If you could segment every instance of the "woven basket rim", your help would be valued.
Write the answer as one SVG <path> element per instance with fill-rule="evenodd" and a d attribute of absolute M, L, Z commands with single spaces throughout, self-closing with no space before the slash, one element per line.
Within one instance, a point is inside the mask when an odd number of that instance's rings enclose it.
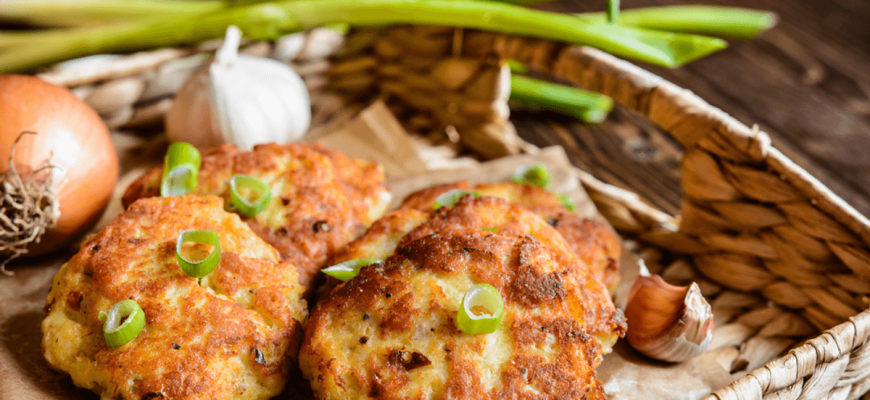
<path fill-rule="evenodd" d="M 725 136 L 739 149 L 746 152 L 753 160 L 764 161 L 768 167 L 789 182 L 819 208 L 824 211 L 870 246 L 870 221 L 814 177 L 774 147 L 767 133 L 749 127 L 722 111 L 712 106 L 688 90 L 683 89 L 652 73 L 609 54 L 593 48 L 570 48 L 590 60 L 587 67 L 602 70 L 632 86 L 634 90 L 648 92 L 659 90 L 676 97 L 682 112 L 704 120 L 716 132 Z M 849 320 L 829 329 L 798 347 L 791 349 L 788 354 L 761 367 L 709 395 L 706 399 L 710 400 L 743 399 L 747 398 L 760 399 L 765 394 L 795 386 L 799 390 L 804 377 L 817 372 L 824 374 L 827 370 L 821 367 L 864 345 L 870 335 L 870 308 L 853 316 Z M 630 206 L 633 212 L 645 213 L 649 218 L 664 222 L 662 213 L 651 209 L 636 196 L 626 195 L 622 189 L 614 190 L 587 173 L 580 173 L 579 177 L 585 186 L 600 190 L 609 190 L 608 195 L 620 202 L 639 203 Z M 704 136 L 674 137 L 688 148 L 699 142 Z M 638 110 L 648 116 L 651 111 L 642 104 Z M 589 88 L 602 92 L 608 91 Z M 613 96 L 619 102 L 619 96 Z"/>

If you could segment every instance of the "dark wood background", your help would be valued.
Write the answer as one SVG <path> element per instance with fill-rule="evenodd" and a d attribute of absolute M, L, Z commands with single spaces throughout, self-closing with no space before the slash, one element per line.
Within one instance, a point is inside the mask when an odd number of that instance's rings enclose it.
<path fill-rule="evenodd" d="M 702 4 L 736 6 L 774 11 L 781 17 L 775 28 L 748 42 L 731 41 L 728 49 L 707 58 L 677 69 L 670 70 L 639 64 L 645 68 L 691 91 L 749 126 L 756 124 L 771 136 L 774 146 L 825 184 L 865 216 L 870 216 L 870 0 L 706 0 L 702 1 L 622 0 L 623 9 L 668 4 Z M 514 112 L 511 117 L 523 137 L 536 145 L 562 144 L 575 164 L 607 182 L 639 193 L 652 204 L 673 215 L 679 211 L 680 191 L 678 177 L 680 149 L 676 143 L 647 122 L 618 109 L 600 126 L 583 125 L 567 117 L 531 112 Z M 602 11 L 605 0 L 563 0 L 536 7 L 561 12 Z"/>

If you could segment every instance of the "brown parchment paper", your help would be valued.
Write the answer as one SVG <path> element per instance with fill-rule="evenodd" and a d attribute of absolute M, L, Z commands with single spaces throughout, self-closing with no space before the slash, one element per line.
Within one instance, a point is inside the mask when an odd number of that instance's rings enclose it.
<path fill-rule="evenodd" d="M 95 400 L 99 397 L 92 392 L 74 387 L 68 375 L 50 370 L 42 355 L 40 348 L 41 337 L 40 326 L 44 317 L 43 306 L 53 277 L 61 264 L 70 258 L 74 250 L 48 258 L 20 260 L 10 268 L 16 273 L 11 277 L 0 276 L 0 399 L 68 400 L 79 399 Z M 622 339 L 613 352 L 606 356 L 596 371 L 610 399 L 696 399 L 729 383 L 733 379 L 727 372 L 738 350 L 732 348 L 710 351 L 686 363 L 670 365 L 649 360 L 634 351 Z M 577 180 L 570 172 L 570 164 L 562 148 L 552 146 L 535 155 L 522 155 L 495 160 L 471 169 L 432 171 L 390 182 L 395 205 L 408 194 L 433 183 L 467 179 L 473 183 L 505 181 L 520 165 L 541 162 L 551 171 L 553 190 L 567 194 L 576 203 L 578 215 L 604 221 Z M 148 169 L 160 163 L 166 147 L 164 137 L 146 138 L 114 133 L 113 137 L 122 165 L 122 175 L 111 204 L 93 231 L 104 226 L 121 211 L 120 197 L 127 185 Z M 624 294 L 637 275 L 637 265 L 629 254 L 623 254 L 623 283 L 617 293 L 617 305 L 624 301 Z M 305 399 L 311 396 L 297 372 L 281 399 Z M 402 163 L 402 152 L 392 152 L 390 162 Z M 382 151 L 356 155 L 376 159 L 384 156 Z"/>

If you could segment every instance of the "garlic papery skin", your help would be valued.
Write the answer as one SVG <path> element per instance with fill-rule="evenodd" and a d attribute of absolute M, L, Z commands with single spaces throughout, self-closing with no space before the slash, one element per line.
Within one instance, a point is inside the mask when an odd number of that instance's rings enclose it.
<path fill-rule="evenodd" d="M 307 132 L 311 119 L 310 100 L 304 82 L 292 68 L 276 60 L 237 54 L 242 32 L 234 26 L 230 26 L 223 44 L 217 53 L 215 59 L 209 66 L 190 77 L 180 90 L 166 120 L 167 135 L 171 141 L 184 141 L 200 148 L 209 148 L 225 143 L 235 144 L 240 150 L 251 150 L 254 145 L 266 143 L 286 144 L 297 141 Z"/>
<path fill-rule="evenodd" d="M 629 326 L 626 337 L 630 345 L 640 352 L 654 359 L 671 362 L 679 362 L 687 360 L 704 352 L 712 341 L 714 326 L 712 308 L 701 293 L 698 285 L 694 283 L 687 287 L 679 287 L 668 284 L 659 275 L 650 275 L 643 265 L 640 276 L 631 289 L 625 311 Z"/>

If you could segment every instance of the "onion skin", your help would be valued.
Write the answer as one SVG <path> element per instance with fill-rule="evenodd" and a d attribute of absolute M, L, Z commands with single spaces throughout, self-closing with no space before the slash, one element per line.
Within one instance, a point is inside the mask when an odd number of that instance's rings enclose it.
<path fill-rule="evenodd" d="M 40 165 L 53 154 L 52 162 L 66 170 L 59 182 L 58 194 L 60 217 L 56 226 L 48 229 L 39 243 L 28 246 L 28 256 L 42 255 L 61 249 L 82 234 L 97 221 L 110 200 L 118 178 L 119 162 L 107 128 L 96 112 L 67 89 L 30 76 L 18 75 L 0 75 L 0 172 L 9 170 L 9 155 L 13 143 L 23 131 L 37 132 L 37 135 L 24 135 L 15 150 L 14 161 L 19 173 L 26 173 L 29 169 Z"/>

